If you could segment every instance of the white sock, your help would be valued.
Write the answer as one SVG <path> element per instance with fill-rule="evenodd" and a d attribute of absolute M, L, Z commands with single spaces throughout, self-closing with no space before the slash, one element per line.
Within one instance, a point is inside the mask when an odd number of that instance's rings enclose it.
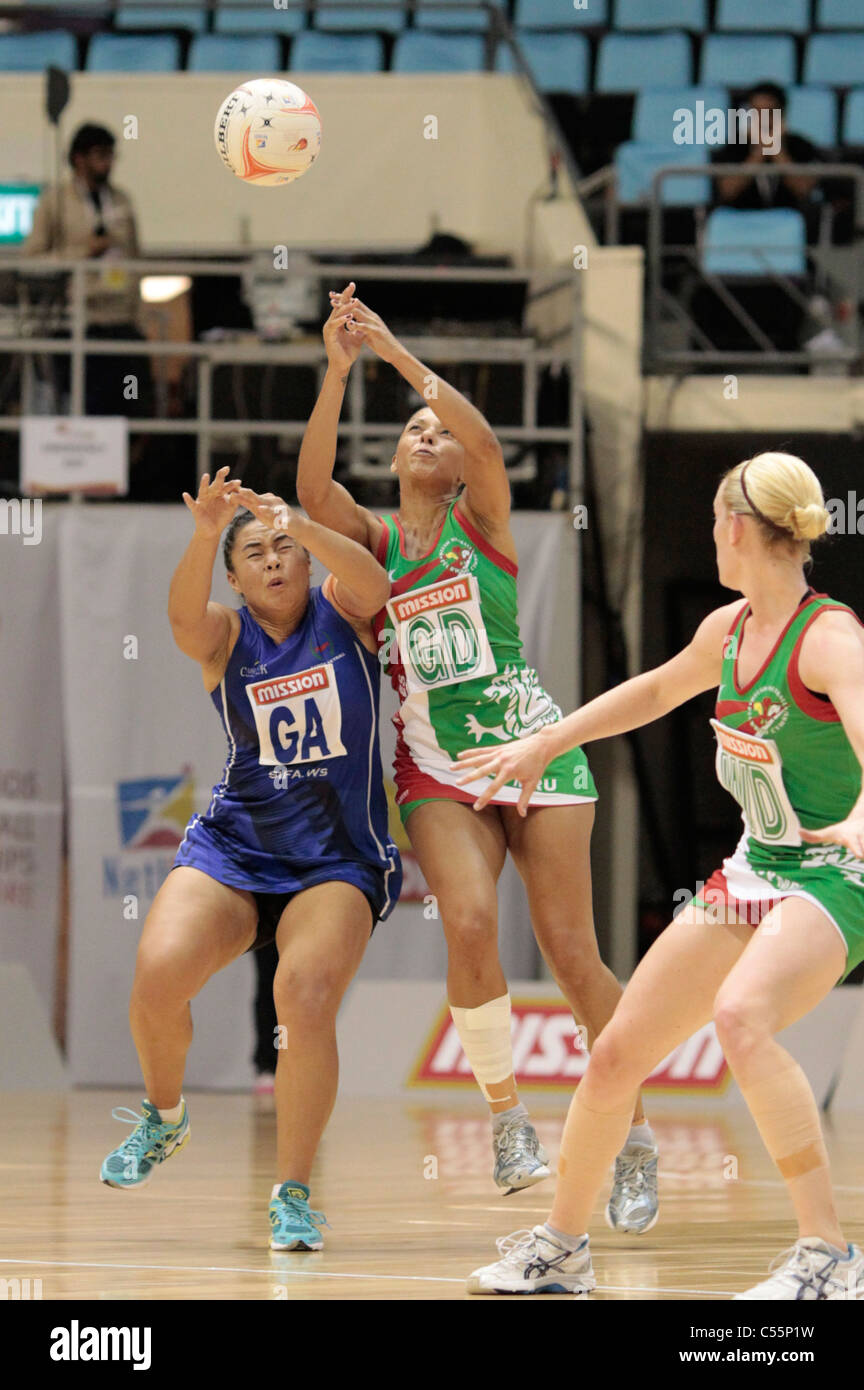
<path fill-rule="evenodd" d="M 639 1125 L 632 1125 L 626 1141 L 626 1145 L 637 1144 L 649 1147 L 656 1147 L 653 1132 L 647 1120 Z"/>
<path fill-rule="evenodd" d="M 587 1234 L 577 1235 L 572 1235 L 562 1232 L 555 1228 L 547 1221 L 544 1225 L 545 1231 L 559 1244 L 571 1251 L 577 1250 L 587 1238 Z"/>
<path fill-rule="evenodd" d="M 176 1124 L 182 1116 L 184 1104 L 184 1099 L 182 1094 L 180 1100 L 176 1106 L 169 1109 L 165 1108 L 159 1110 L 160 1119 L 163 1123 Z"/>

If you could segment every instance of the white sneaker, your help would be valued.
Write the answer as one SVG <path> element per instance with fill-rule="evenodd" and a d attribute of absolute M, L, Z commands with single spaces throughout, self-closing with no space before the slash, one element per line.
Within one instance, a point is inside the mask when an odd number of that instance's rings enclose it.
<path fill-rule="evenodd" d="M 864 1299 L 864 1252 L 850 1243 L 846 1257 L 840 1256 L 820 1238 L 808 1237 L 800 1239 L 776 1258 L 769 1268 L 776 1271 L 772 1277 L 748 1290 L 734 1296 L 735 1300 L 780 1301 Z"/>
<path fill-rule="evenodd" d="M 587 1235 L 575 1251 L 568 1250 L 548 1234 L 542 1225 L 529 1230 L 522 1230 L 497 1240 L 496 1244 L 502 1258 L 495 1263 L 475 1270 L 467 1279 L 468 1293 L 585 1294 L 597 1287 L 591 1262 Z"/>

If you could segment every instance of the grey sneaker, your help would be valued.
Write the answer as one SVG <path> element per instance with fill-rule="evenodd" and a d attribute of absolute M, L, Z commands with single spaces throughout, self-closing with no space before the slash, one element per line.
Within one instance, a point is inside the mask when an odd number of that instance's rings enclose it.
<path fill-rule="evenodd" d="M 651 1229 L 658 1219 L 659 1209 L 657 1186 L 658 1149 L 654 1146 L 632 1144 L 624 1148 L 616 1158 L 612 1190 L 606 1210 L 606 1222 L 613 1230 L 630 1233 L 644 1233 Z"/>
<path fill-rule="evenodd" d="M 497 1262 L 475 1270 L 467 1279 L 467 1292 L 475 1294 L 491 1293 L 558 1294 L 585 1295 L 595 1288 L 596 1282 L 591 1263 L 588 1238 L 584 1238 L 578 1250 L 570 1251 L 549 1237 L 541 1225 L 530 1230 L 522 1230 L 496 1241 L 500 1257 Z"/>
<path fill-rule="evenodd" d="M 846 1257 L 841 1258 L 818 1237 L 800 1238 L 792 1247 L 780 1254 L 771 1264 L 772 1277 L 746 1291 L 735 1295 L 733 1301 L 864 1300 L 864 1256 L 858 1247 L 850 1244 Z"/>
<path fill-rule="evenodd" d="M 531 1186 L 551 1176 L 547 1156 L 530 1121 L 523 1117 L 515 1117 L 501 1126 L 497 1132 L 493 1131 L 493 1150 L 495 1161 L 493 1176 L 496 1185 L 508 1195 Z"/>

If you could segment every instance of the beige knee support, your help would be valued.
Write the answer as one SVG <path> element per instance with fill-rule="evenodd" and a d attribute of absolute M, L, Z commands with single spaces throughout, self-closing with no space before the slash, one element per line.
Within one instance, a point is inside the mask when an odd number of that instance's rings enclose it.
<path fill-rule="evenodd" d="M 801 1067 L 790 1056 L 787 1061 L 759 1080 L 751 1083 L 738 1083 L 767 1149 L 784 1179 L 798 1178 L 819 1167 L 828 1167 L 828 1161 L 815 1100 L 811 1088 Z"/>
<path fill-rule="evenodd" d="M 626 1106 L 619 1113 L 604 1113 L 591 1110 L 581 1100 L 581 1086 L 573 1096 L 563 1132 L 558 1163 L 559 1180 L 550 1223 L 561 1231 L 579 1234 L 587 1230 L 598 1193 L 608 1177 L 610 1166 L 624 1144 L 631 1125 L 634 1097 L 629 1097 Z"/>
<path fill-rule="evenodd" d="M 464 1051 L 477 1081 L 487 1101 L 492 1102 L 500 1098 L 489 1095 L 488 1086 L 505 1080 L 513 1073 L 513 1063 L 511 1039 L 511 1001 L 508 993 L 477 1007 L 468 1009 L 450 1006 L 450 1012 Z"/>

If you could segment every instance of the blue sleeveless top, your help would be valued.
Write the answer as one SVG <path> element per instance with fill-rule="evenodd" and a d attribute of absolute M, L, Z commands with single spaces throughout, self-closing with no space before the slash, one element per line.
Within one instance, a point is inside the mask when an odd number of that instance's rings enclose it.
<path fill-rule="evenodd" d="M 278 646 L 243 607 L 239 611 L 241 629 L 220 685 L 210 694 L 228 738 L 229 752 L 221 780 L 214 788 L 208 811 L 191 819 L 174 864 L 198 867 L 221 882 L 258 893 L 292 893 L 332 879 L 351 881 L 380 904 L 380 917 L 386 917 L 397 899 L 402 875 L 397 849 L 390 839 L 378 737 L 380 664 L 317 586 L 312 588 L 305 614 L 296 630 Z"/>

